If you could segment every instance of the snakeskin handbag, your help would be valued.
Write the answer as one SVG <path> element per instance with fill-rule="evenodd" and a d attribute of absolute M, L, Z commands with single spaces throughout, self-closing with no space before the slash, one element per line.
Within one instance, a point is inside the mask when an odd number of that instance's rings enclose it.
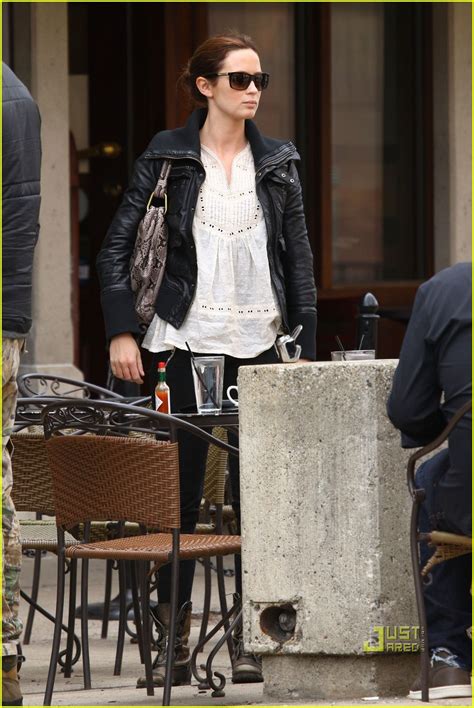
<path fill-rule="evenodd" d="M 155 313 L 155 303 L 164 274 L 167 252 L 168 234 L 165 216 L 167 209 L 167 195 L 166 188 L 171 165 L 170 161 L 164 160 L 157 184 L 149 199 L 146 212 L 138 227 L 133 253 L 130 262 L 131 287 L 135 295 L 135 310 L 142 325 L 149 325 Z M 164 206 L 151 206 L 153 198 L 164 199 Z"/>

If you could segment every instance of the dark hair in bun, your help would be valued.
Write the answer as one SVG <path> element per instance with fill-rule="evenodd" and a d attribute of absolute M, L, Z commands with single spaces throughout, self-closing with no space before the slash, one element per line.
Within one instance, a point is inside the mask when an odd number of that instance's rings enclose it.
<path fill-rule="evenodd" d="M 198 89 L 196 85 L 196 77 L 219 72 L 223 62 L 229 52 L 241 49 L 250 49 L 258 53 L 257 47 L 248 35 L 230 31 L 209 38 L 198 47 L 188 62 L 186 67 L 178 80 L 178 88 L 184 90 L 193 105 L 207 105 L 207 99 Z"/>

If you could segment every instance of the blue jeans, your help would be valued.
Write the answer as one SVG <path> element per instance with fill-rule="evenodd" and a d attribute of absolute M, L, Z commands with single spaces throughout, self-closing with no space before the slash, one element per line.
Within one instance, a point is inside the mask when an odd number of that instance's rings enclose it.
<path fill-rule="evenodd" d="M 471 641 L 465 632 L 471 625 L 471 553 L 446 561 L 434 567 L 429 574 L 427 582 L 424 587 L 424 594 L 427 617 L 429 648 L 445 647 L 458 656 L 467 668 L 471 668 L 472 658 Z M 459 533 L 461 532 L 446 522 L 442 496 L 438 490 L 439 483 L 448 470 L 450 465 L 448 450 L 443 450 L 421 465 L 416 474 L 416 487 L 425 489 L 426 497 L 420 508 L 419 521 L 419 531 L 426 532 L 437 530 Z M 422 567 L 434 551 L 423 543 L 420 549 Z"/>

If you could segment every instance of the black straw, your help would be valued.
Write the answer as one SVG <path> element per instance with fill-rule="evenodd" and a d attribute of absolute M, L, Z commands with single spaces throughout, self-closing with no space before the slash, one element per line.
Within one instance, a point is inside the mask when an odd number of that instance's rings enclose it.
<path fill-rule="evenodd" d="M 185 344 L 192 358 L 193 361 L 193 363 L 195 358 L 193 353 L 187 341 L 186 340 Z"/>

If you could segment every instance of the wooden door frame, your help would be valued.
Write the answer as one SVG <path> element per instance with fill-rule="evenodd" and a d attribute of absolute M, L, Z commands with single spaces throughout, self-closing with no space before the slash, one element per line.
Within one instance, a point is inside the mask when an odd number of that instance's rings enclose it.
<path fill-rule="evenodd" d="M 208 28 L 208 20 L 207 15 L 208 3 L 186 3 L 165 3 L 164 8 L 164 35 L 165 50 L 164 54 L 165 72 L 165 121 L 167 130 L 182 126 L 187 119 L 192 107 L 186 103 L 183 96 L 177 89 L 177 82 L 189 59 L 197 47 L 207 38 Z"/>

